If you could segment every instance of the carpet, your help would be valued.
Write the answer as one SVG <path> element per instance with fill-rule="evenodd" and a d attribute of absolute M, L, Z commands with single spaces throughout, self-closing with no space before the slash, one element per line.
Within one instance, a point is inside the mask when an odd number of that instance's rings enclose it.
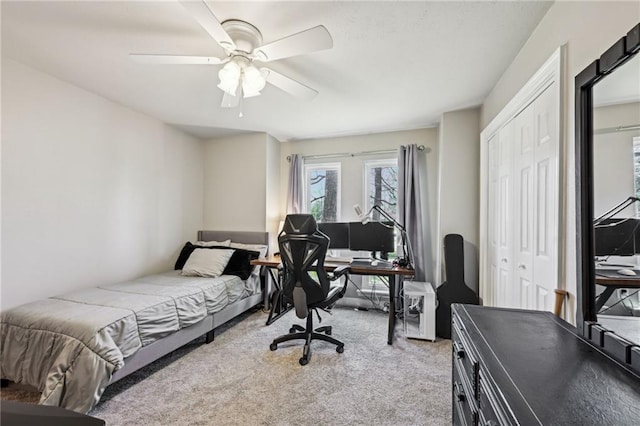
<path fill-rule="evenodd" d="M 89 414 L 105 420 L 108 425 L 309 425 L 313 424 L 342 425 L 451 425 L 451 345 L 449 339 L 433 342 L 404 338 L 401 324 L 396 325 L 396 337 L 392 347 L 386 344 L 387 314 L 374 311 L 358 311 L 346 308 L 335 308 L 332 315 L 322 313 L 322 325 L 333 325 L 333 337 L 345 342 L 345 352 L 339 355 L 332 344 L 320 341 L 312 341 L 312 356 L 308 365 L 302 367 L 298 362 L 302 352 L 302 341 L 282 343 L 275 352 L 268 349 L 272 339 L 287 332 L 292 323 L 304 324 L 290 312 L 270 326 L 265 326 L 266 314 L 260 311 L 243 315 L 217 330 L 215 341 L 209 345 L 199 339 L 107 388 L 100 402 Z M 12 386 L 2 390 L 1 398 L 32 402 L 37 401 L 38 395 Z"/>

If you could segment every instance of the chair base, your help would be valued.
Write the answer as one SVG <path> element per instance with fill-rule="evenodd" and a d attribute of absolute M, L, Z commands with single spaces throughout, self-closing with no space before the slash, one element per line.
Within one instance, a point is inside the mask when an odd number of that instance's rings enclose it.
<path fill-rule="evenodd" d="M 312 317 L 313 312 L 310 311 L 307 317 L 307 325 L 306 329 L 299 325 L 292 325 L 289 334 L 278 337 L 270 344 L 270 349 L 274 352 L 277 348 L 277 344 L 292 340 L 305 340 L 305 344 L 303 350 L 303 356 L 298 360 L 301 365 L 307 365 L 311 356 L 311 349 L 310 345 L 312 340 L 322 340 L 336 345 L 336 350 L 339 354 L 344 352 L 344 343 L 330 336 L 332 332 L 332 326 L 323 326 L 313 330 Z"/>

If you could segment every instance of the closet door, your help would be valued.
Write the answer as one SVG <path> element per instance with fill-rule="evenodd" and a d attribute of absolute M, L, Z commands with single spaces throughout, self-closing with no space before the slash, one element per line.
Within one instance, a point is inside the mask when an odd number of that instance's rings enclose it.
<path fill-rule="evenodd" d="M 534 173 L 533 169 L 534 157 L 534 138 L 533 109 L 530 105 L 514 118 L 513 123 L 515 129 L 514 148 L 514 219 L 513 223 L 514 231 L 514 255 L 515 259 L 514 276 L 514 290 L 512 296 L 516 306 L 520 308 L 534 309 L 533 296 L 533 256 L 534 246 L 533 241 L 534 195 Z"/>
<path fill-rule="evenodd" d="M 554 307 L 553 290 L 557 287 L 558 219 L 559 186 L 558 181 L 557 114 L 553 96 L 554 85 L 552 85 L 499 130 L 498 134 L 489 140 L 489 180 L 488 196 L 489 218 L 488 222 L 489 248 L 489 280 L 493 291 L 491 302 L 494 306 L 551 311 Z"/>
<path fill-rule="evenodd" d="M 555 83 L 543 92 L 535 101 L 533 105 L 534 131 L 535 138 L 534 155 L 534 244 L 533 261 L 534 279 L 531 309 L 552 311 L 554 307 L 554 295 L 553 290 L 557 288 L 558 266 L 558 225 L 559 189 L 558 162 L 559 158 L 557 132 L 558 127 L 556 105 L 552 94 L 555 90 Z"/>
<path fill-rule="evenodd" d="M 559 118 L 562 82 L 562 49 L 558 49 L 481 133 L 481 245 L 481 293 L 485 303 L 501 307 L 553 311 L 555 300 L 553 289 L 557 289 L 562 261 L 559 257 L 560 249 L 560 220 L 561 202 L 560 172 L 561 138 Z"/>
<path fill-rule="evenodd" d="M 497 255 L 496 268 L 497 272 L 496 287 L 496 296 L 495 300 L 496 306 L 505 307 L 511 307 L 514 301 L 513 276 L 513 221 L 512 196 L 513 192 L 512 163 L 513 131 L 514 133 L 513 120 L 500 130 L 498 144 L 498 178 L 497 211 L 496 215 L 497 225 Z"/>
<path fill-rule="evenodd" d="M 497 304 L 497 294 L 500 256 L 499 255 L 499 240 L 498 231 L 499 217 L 498 215 L 500 211 L 499 206 L 499 135 L 495 134 L 488 141 L 488 184 L 489 188 L 488 195 L 488 214 L 489 218 L 488 223 L 488 254 L 489 274 L 488 278 L 490 283 L 489 287 L 488 299 L 485 303 L 496 306 L 502 306 Z"/>

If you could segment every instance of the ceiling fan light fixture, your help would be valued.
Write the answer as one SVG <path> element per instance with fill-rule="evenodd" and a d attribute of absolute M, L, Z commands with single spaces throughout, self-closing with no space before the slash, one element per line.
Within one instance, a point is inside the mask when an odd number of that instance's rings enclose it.
<path fill-rule="evenodd" d="M 238 87 L 240 83 L 240 79 L 243 71 L 241 67 L 238 63 L 234 61 L 230 61 L 218 72 L 218 76 L 220 80 L 218 87 L 225 92 L 233 96 L 235 96 Z"/>
<path fill-rule="evenodd" d="M 266 77 L 263 72 L 252 65 L 248 65 L 243 69 L 242 80 L 242 88 L 244 95 L 246 98 L 260 95 L 261 90 L 265 88 L 266 82 Z"/>

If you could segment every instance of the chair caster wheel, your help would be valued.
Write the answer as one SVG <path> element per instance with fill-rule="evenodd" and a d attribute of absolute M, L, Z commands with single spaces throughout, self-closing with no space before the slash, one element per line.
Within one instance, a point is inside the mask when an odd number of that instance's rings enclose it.
<path fill-rule="evenodd" d="M 277 344 L 275 343 L 271 343 L 269 347 L 271 351 L 275 351 L 277 348 Z"/>
<path fill-rule="evenodd" d="M 332 336 L 332 329 L 331 331 L 330 329 L 326 331 L 325 334 L 330 336 L 331 334 Z"/>
<path fill-rule="evenodd" d="M 336 347 L 336 352 L 339 353 L 343 353 L 344 351 L 344 346 L 341 345 Z"/>
<path fill-rule="evenodd" d="M 292 327 L 292 328 L 289 329 L 289 333 L 292 334 L 296 332 L 296 329 Z"/>
<path fill-rule="evenodd" d="M 304 357 L 303 357 L 299 359 L 299 364 L 303 366 L 308 364 L 309 361 L 310 360 Z"/>

